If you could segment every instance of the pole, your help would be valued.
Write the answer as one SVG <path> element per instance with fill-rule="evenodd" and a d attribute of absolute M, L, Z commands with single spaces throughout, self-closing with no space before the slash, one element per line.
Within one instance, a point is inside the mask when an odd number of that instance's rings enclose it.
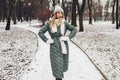
<path fill-rule="evenodd" d="M 31 3 L 28 3 L 29 9 L 29 15 L 30 27 L 31 25 Z"/>
<path fill-rule="evenodd" d="M 30 27 L 31 25 L 31 4 L 29 9 L 30 9 L 29 13 L 30 11 Z"/>

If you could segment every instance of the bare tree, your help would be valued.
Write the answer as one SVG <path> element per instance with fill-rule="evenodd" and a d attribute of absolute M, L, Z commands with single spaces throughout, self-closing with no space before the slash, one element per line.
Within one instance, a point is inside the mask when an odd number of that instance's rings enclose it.
<path fill-rule="evenodd" d="M 119 25 L 118 18 L 119 17 L 118 13 L 119 7 L 118 9 L 119 4 L 119 0 L 116 0 L 116 29 L 119 29 Z"/>
<path fill-rule="evenodd" d="M 103 14 L 102 16 L 103 11 L 102 13 L 103 9 L 103 6 L 101 4 L 101 0 L 98 0 L 98 1 L 94 3 L 94 10 L 93 8 L 94 12 L 94 21 L 101 20 L 102 20 Z"/>
<path fill-rule="evenodd" d="M 64 7 L 64 12 L 65 20 L 67 20 L 68 12 L 68 2 L 65 0 Z"/>
<path fill-rule="evenodd" d="M 95 23 L 96 20 L 96 8 L 97 4 L 94 0 L 92 4 L 93 6 L 93 17 Z"/>
<path fill-rule="evenodd" d="M 105 15 L 105 20 L 108 20 L 108 15 L 109 3 L 111 1 L 107 0 L 107 2 L 105 6 L 105 12 L 106 10 Z"/>
<path fill-rule="evenodd" d="M 77 4 L 79 17 L 79 28 L 80 26 L 79 31 L 84 31 L 83 24 L 83 14 L 85 9 L 86 1 L 87 0 L 83 0 L 82 3 L 81 7 L 80 4 L 78 1 L 79 0 L 77 0 Z"/>
<path fill-rule="evenodd" d="M 71 24 L 75 26 L 77 26 L 76 21 L 76 8 L 77 0 L 73 0 L 72 3 L 72 20 Z"/>
<path fill-rule="evenodd" d="M 10 27 L 11 17 L 13 9 L 13 5 L 15 5 L 15 0 L 8 0 L 9 10 L 8 11 L 8 15 L 7 24 L 5 30 L 10 30 Z"/>
<path fill-rule="evenodd" d="M 11 16 L 12 16 L 13 24 L 17 24 L 16 17 L 16 0 L 15 1 L 13 6 L 13 10 Z"/>
<path fill-rule="evenodd" d="M 17 13 L 17 17 L 18 21 L 22 21 L 20 22 L 24 21 L 22 19 L 22 12 L 23 10 L 22 9 L 23 5 L 21 0 L 18 0 L 17 2 L 17 6 L 16 7 L 17 11 L 16 11 Z"/>
<path fill-rule="evenodd" d="M 112 24 L 116 23 L 115 22 L 115 18 L 114 16 L 115 10 L 115 2 L 117 1 L 113 0 L 112 5 L 113 3 L 112 8 Z"/>
<path fill-rule="evenodd" d="M 58 3 L 60 6 L 60 0 L 58 0 L 57 4 Z"/>
<path fill-rule="evenodd" d="M 89 24 L 92 24 L 92 0 L 88 0 L 88 4 L 89 12 Z"/>
<path fill-rule="evenodd" d="M 0 22 L 2 20 L 4 22 L 6 18 L 7 14 L 7 0 L 0 0 Z"/>
<path fill-rule="evenodd" d="M 55 0 L 53 0 L 53 6 L 55 6 L 56 2 L 55 4 Z"/>

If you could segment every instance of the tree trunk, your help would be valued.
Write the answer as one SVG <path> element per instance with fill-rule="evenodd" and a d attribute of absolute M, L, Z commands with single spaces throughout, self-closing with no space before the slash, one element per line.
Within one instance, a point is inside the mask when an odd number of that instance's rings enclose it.
<path fill-rule="evenodd" d="M 14 4 L 14 0 L 9 0 L 9 8 L 8 12 L 9 10 L 8 15 L 7 24 L 5 30 L 10 30 L 10 25 L 12 12 Z"/>
<path fill-rule="evenodd" d="M 79 31 L 81 31 L 79 32 L 84 31 L 83 22 L 83 14 L 85 9 L 86 1 L 87 0 L 83 0 L 82 3 L 81 8 L 80 5 L 78 2 L 78 0 L 77 1 L 78 10 L 79 18 L 79 28 L 80 26 Z"/>
<path fill-rule="evenodd" d="M 58 0 L 58 4 L 60 5 L 60 0 Z"/>
<path fill-rule="evenodd" d="M 17 24 L 17 22 L 16 22 L 16 8 L 15 8 L 16 6 L 14 1 L 14 4 L 13 4 L 13 10 L 11 15 L 12 15 L 13 24 Z M 14 0 L 15 1 L 15 0 Z"/>
<path fill-rule="evenodd" d="M 88 4 L 89 12 L 89 24 L 92 24 L 92 0 L 88 0 Z"/>
<path fill-rule="evenodd" d="M 97 19 L 96 18 L 96 9 L 94 8 L 93 10 L 94 12 L 93 17 L 95 23 Z"/>
<path fill-rule="evenodd" d="M 76 0 L 73 0 L 72 5 L 72 20 L 71 24 L 74 26 L 77 26 L 76 21 L 76 16 L 77 18 L 76 13 Z"/>
<path fill-rule="evenodd" d="M 7 1 L 5 0 L 0 1 L 3 3 L 0 4 L 1 8 L 1 18 L 3 22 L 4 22 L 7 15 L 7 7 L 6 9 L 7 5 Z"/>
<path fill-rule="evenodd" d="M 64 11 L 65 9 L 65 2 L 66 1 L 62 0 L 62 7 Z"/>
<path fill-rule="evenodd" d="M 22 23 L 22 10 L 23 4 L 22 6 L 22 1 L 19 0 L 18 3 L 18 21 L 21 21 Z"/>
<path fill-rule="evenodd" d="M 17 24 L 16 17 L 15 9 L 14 8 L 12 16 L 13 24 Z"/>
<path fill-rule="evenodd" d="M 11 18 L 12 8 L 10 6 L 9 13 L 7 23 L 5 31 L 6 30 L 10 30 L 10 26 Z"/>
<path fill-rule="evenodd" d="M 82 32 L 84 31 L 83 22 L 83 13 L 80 13 L 79 16 L 79 31 Z"/>
<path fill-rule="evenodd" d="M 117 0 L 116 5 L 116 29 L 119 29 L 119 25 L 118 18 L 119 17 L 118 12 L 119 9 L 118 8 L 119 0 Z"/>
<path fill-rule="evenodd" d="M 2 20 L 2 13 L 0 11 L 0 23 Z"/>
<path fill-rule="evenodd" d="M 115 10 L 114 12 L 115 8 L 115 0 L 113 0 L 114 2 L 112 8 L 112 24 L 116 23 L 115 22 L 114 14 Z"/>
<path fill-rule="evenodd" d="M 106 10 L 105 19 L 105 21 L 108 20 L 108 15 L 109 11 L 108 13 L 109 6 L 109 2 L 111 1 L 107 0 L 107 2 L 105 6 Z"/>
<path fill-rule="evenodd" d="M 56 5 L 55 1 L 56 0 L 53 0 L 53 7 L 55 7 L 55 3 Z"/>

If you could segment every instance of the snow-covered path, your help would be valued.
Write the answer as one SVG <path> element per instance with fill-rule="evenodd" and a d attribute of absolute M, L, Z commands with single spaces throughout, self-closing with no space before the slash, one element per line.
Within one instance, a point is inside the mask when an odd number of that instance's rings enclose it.
<path fill-rule="evenodd" d="M 86 56 L 80 49 L 71 42 L 69 42 L 70 55 L 69 60 L 69 70 L 63 75 L 65 76 L 63 80 L 104 80 L 100 73 L 98 71 Z M 50 63 L 49 52 L 49 45 L 44 43 L 40 38 L 38 38 L 39 40 L 39 45 L 38 50 L 32 62 L 29 67 L 22 76 L 21 79 L 22 80 L 54 80 L 54 78 L 52 74 Z M 25 26 L 20 26 L 18 27 L 24 28 L 28 30 L 30 30 L 36 33 L 37 34 L 39 30 L 38 28 L 29 27 Z"/>

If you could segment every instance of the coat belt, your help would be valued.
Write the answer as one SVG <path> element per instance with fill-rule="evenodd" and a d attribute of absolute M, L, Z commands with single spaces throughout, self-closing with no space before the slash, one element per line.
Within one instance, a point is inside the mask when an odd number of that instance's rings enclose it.
<path fill-rule="evenodd" d="M 65 41 L 63 41 L 60 39 L 61 46 L 62 52 L 63 54 L 67 54 L 67 46 L 65 45 Z"/>

